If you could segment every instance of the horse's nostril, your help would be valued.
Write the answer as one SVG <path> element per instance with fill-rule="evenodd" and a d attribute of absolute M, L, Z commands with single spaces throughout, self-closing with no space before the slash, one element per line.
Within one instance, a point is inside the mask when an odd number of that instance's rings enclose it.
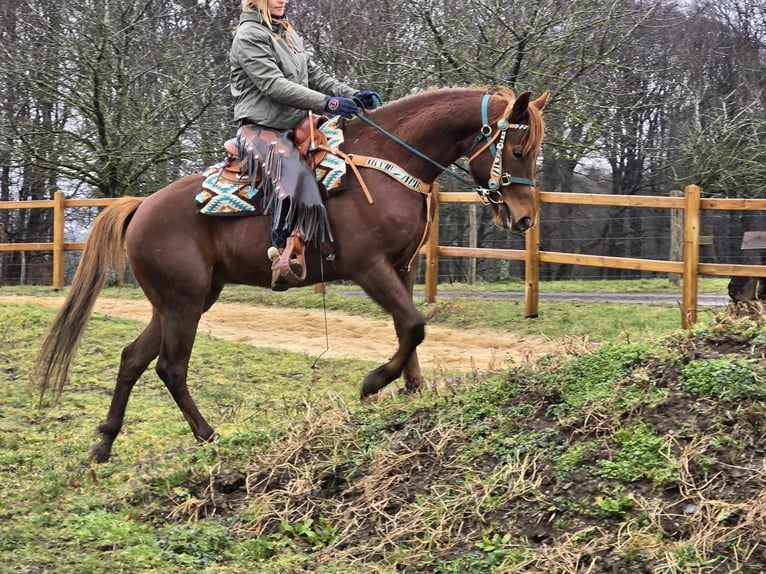
<path fill-rule="evenodd" d="M 532 219 L 529 217 L 523 217 L 517 221 L 516 225 L 519 231 L 523 232 L 529 229 L 532 225 Z"/>

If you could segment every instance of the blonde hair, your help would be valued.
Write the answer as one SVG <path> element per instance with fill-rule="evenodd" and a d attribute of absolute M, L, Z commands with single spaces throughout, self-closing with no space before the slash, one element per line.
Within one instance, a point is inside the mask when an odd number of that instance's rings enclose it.
<path fill-rule="evenodd" d="M 250 13 L 260 13 L 263 20 L 270 28 L 272 25 L 272 20 L 271 15 L 268 9 L 268 0 L 242 0 L 242 11 Z"/>

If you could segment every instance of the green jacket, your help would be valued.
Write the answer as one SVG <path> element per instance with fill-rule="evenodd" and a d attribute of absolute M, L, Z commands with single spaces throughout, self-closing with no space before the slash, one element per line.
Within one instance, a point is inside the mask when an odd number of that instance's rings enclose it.
<path fill-rule="evenodd" d="M 229 55 L 231 92 L 234 98 L 234 120 L 247 118 L 255 123 L 281 130 L 292 129 L 308 112 L 323 113 L 328 95 L 350 97 L 356 90 L 330 76 L 313 62 L 300 37 L 293 31 L 290 35 L 283 26 L 275 22 L 270 30 L 259 13 L 245 13 L 241 14 L 239 27 L 234 37 Z"/>

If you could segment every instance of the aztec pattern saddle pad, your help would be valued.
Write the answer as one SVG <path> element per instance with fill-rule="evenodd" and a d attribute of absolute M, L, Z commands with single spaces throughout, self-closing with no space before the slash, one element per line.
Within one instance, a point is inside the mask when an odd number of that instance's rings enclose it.
<path fill-rule="evenodd" d="M 201 190 L 195 198 L 199 212 L 205 215 L 226 216 L 261 215 L 263 212 L 260 199 L 259 189 L 253 188 L 248 180 L 234 181 L 221 177 L 224 162 L 219 162 L 207 168 L 203 173 L 205 177 Z M 344 159 L 328 152 L 315 170 L 318 183 L 326 189 L 328 195 L 332 195 L 345 188 L 346 166 Z M 337 127 L 338 119 L 335 118 L 322 124 L 319 128 L 327 136 L 327 145 L 332 149 L 338 148 L 344 141 L 342 130 Z"/>

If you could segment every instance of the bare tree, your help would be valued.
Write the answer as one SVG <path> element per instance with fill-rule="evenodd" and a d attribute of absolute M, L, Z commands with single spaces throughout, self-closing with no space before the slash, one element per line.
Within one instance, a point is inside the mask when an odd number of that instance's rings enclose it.
<path fill-rule="evenodd" d="M 37 195 L 48 195 L 57 185 L 69 192 L 110 197 L 125 193 L 148 193 L 196 165 L 218 142 L 205 142 L 209 149 L 201 148 L 193 133 L 225 93 L 227 71 L 223 61 L 225 32 L 212 34 L 199 26 L 200 5 L 183 6 L 171 1 L 129 0 L 118 3 L 78 0 L 62 2 L 28 1 L 25 18 L 16 22 L 17 41 L 2 47 L 0 66 L 22 79 L 25 101 L 17 103 L 17 109 L 6 116 L 18 161 L 52 174 L 46 186 L 38 186 Z"/>

